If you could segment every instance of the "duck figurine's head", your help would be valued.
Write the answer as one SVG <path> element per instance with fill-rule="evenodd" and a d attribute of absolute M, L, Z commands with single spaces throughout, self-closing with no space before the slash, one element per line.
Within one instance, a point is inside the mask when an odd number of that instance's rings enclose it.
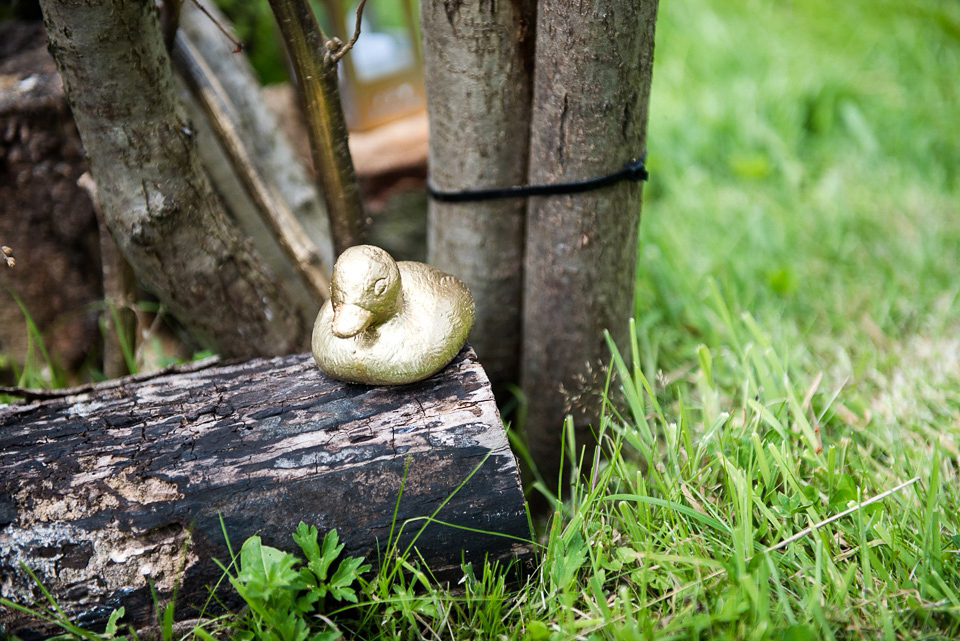
<path fill-rule="evenodd" d="M 333 310 L 332 332 L 336 337 L 344 339 L 356 336 L 374 324 L 395 314 L 402 303 L 400 272 L 395 262 L 386 251 L 372 245 L 361 245 L 348 248 L 342 253 L 335 264 L 331 285 L 331 299 Z"/>
<path fill-rule="evenodd" d="M 405 261 L 396 264 L 388 253 L 374 246 L 362 245 L 346 249 L 335 263 L 331 284 L 331 298 L 321 308 L 314 327 L 312 344 L 314 357 L 320 369 L 333 378 L 356 383 L 393 385 L 418 381 L 439 371 L 455 357 L 465 342 L 475 318 L 473 299 L 466 285 L 458 279 L 422 263 Z"/>

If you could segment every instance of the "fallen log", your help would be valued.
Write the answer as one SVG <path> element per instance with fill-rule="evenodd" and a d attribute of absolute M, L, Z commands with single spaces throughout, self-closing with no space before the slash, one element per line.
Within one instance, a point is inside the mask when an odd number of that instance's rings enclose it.
<path fill-rule="evenodd" d="M 113 608 L 126 607 L 125 622 L 138 626 L 156 621 L 149 581 L 164 600 L 177 585 L 178 616 L 192 617 L 222 573 L 212 559 L 229 562 L 220 519 L 235 551 L 250 536 L 259 534 L 265 544 L 297 552 L 291 536 L 301 520 L 325 532 L 337 528 L 347 555 L 364 556 L 376 566 L 394 531 L 402 550 L 420 532 L 414 544 L 434 575 L 443 580 L 457 580 L 462 562 L 530 562 L 534 553 L 518 472 L 487 379 L 469 346 L 443 372 L 422 382 L 400 387 L 373 387 L 335 382 L 319 372 L 308 354 L 214 366 L 138 380 L 121 379 L 57 398 L 0 407 L 0 596 L 25 605 L 43 598 L 40 590 L 19 564 L 29 567 L 75 621 L 94 627 L 104 624 Z M 0 634 L 26 631 L 35 624 L 13 610 L 0 608 Z"/>

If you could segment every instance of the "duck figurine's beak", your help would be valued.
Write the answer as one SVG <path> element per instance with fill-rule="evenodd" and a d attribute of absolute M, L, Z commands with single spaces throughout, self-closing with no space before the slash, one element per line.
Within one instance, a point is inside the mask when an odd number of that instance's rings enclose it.
<path fill-rule="evenodd" d="M 332 327 L 333 334 L 340 338 L 349 338 L 357 335 L 364 331 L 371 323 L 373 319 L 373 313 L 369 310 L 357 305 L 348 303 L 344 303 L 335 309 Z"/>

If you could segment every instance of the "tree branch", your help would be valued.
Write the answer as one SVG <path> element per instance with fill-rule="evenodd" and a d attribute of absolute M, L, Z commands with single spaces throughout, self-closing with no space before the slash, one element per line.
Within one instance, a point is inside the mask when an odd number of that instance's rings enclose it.
<path fill-rule="evenodd" d="M 270 5 L 275 15 L 296 73 L 310 138 L 314 165 L 327 206 L 336 254 L 349 247 L 363 242 L 364 231 L 364 214 L 355 172 L 347 143 L 348 134 L 339 92 L 337 69 L 338 40 L 328 40 L 323 33 L 307 0 L 270 0 Z"/>
<path fill-rule="evenodd" d="M 42 0 L 50 49 L 63 79 L 66 93 L 98 186 L 105 220 L 118 246 L 144 285 L 155 293 L 198 341 L 229 357 L 287 353 L 303 348 L 310 333 L 284 283 L 275 280 L 229 218 L 200 164 L 194 132 L 180 102 L 167 51 L 163 42 L 158 12 L 152 3 L 82 4 Z"/>
<path fill-rule="evenodd" d="M 353 48 L 360 36 L 363 10 L 367 0 L 361 0 L 356 13 L 356 19 L 354 35 L 345 45 L 338 45 L 335 52 L 331 54 L 331 59 L 334 64 L 338 63 L 341 58 Z M 330 42 L 339 43 L 338 39 L 335 38 Z"/>

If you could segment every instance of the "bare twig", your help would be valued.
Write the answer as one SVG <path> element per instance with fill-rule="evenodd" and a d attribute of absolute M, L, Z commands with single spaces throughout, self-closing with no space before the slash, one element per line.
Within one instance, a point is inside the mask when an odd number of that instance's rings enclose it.
<path fill-rule="evenodd" d="M 269 0 L 295 70 L 309 133 L 314 164 L 320 188 L 325 199 L 336 253 L 362 242 L 364 234 L 364 213 L 357 179 L 347 142 L 348 132 L 339 93 L 339 81 L 331 43 L 323 33 L 307 0 Z"/>
<path fill-rule="evenodd" d="M 865 501 L 815 524 L 810 526 L 770 547 L 766 548 L 762 553 L 766 554 L 783 549 L 792 543 L 805 537 L 825 526 L 884 499 L 914 484 L 920 480 L 919 475 Z M 658 603 L 672 598 L 698 585 L 702 584 L 727 572 L 726 567 L 712 573 L 707 576 L 675 589 L 645 604 L 644 607 L 648 608 Z"/>
<path fill-rule="evenodd" d="M 779 550 L 825 526 L 846 516 L 880 501 L 893 494 L 919 481 L 921 477 L 917 476 L 900 484 L 895 487 L 841 512 L 826 519 L 810 526 L 790 537 L 773 546 L 768 548 L 763 552 L 767 553 Z"/>
<path fill-rule="evenodd" d="M 243 49 L 243 43 L 233 36 L 198 0 L 192 0 L 194 5 L 209 19 L 214 23 L 221 32 L 235 47 L 232 53 L 240 53 Z"/>
<path fill-rule="evenodd" d="M 112 379 L 104 382 L 86 384 L 76 387 L 51 390 L 4 386 L 0 387 L 0 394 L 19 397 L 29 401 L 34 401 L 64 398 L 99 390 L 121 388 L 132 383 L 147 381 L 170 374 L 186 373 L 203 370 L 224 363 L 217 355 L 208 358 L 183 364 L 173 365 L 151 372 Z"/>
<path fill-rule="evenodd" d="M 136 278 L 132 268 L 119 251 L 104 219 L 96 183 L 89 172 L 85 172 L 76 182 L 89 195 L 98 223 L 100 238 L 100 248 L 105 308 L 103 315 L 104 333 L 103 356 L 103 373 L 109 378 L 115 378 L 132 372 L 135 368 L 133 356 L 136 352 L 139 323 L 135 310 L 137 291 Z"/>
<path fill-rule="evenodd" d="M 339 43 L 335 51 L 331 48 L 331 61 L 335 64 L 348 52 L 351 50 L 358 40 L 361 31 L 362 15 L 365 4 L 367 0 L 361 0 L 356 13 L 356 18 L 355 29 L 353 37 L 344 45 L 336 38 L 332 39 L 329 43 Z"/>

